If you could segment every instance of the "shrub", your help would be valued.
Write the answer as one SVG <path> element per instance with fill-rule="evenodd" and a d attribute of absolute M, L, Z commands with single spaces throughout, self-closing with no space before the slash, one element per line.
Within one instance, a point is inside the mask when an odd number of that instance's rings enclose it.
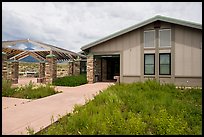
<path fill-rule="evenodd" d="M 15 90 L 15 88 L 12 88 L 11 85 L 12 85 L 11 81 L 3 79 L 2 82 L 2 96 L 5 96 L 10 97 L 14 94 Z"/>
<path fill-rule="evenodd" d="M 72 87 L 77 86 L 84 84 L 88 83 L 87 82 L 86 75 L 84 74 L 80 74 L 82 75 L 72 76 L 68 76 L 57 78 L 57 79 L 53 81 L 53 85 L 60 86 L 68 86 Z"/>
<path fill-rule="evenodd" d="M 46 85 L 34 85 L 31 80 L 28 85 L 23 86 L 14 88 L 11 88 L 11 82 L 7 81 L 3 81 L 2 96 L 7 97 L 26 98 L 24 99 L 36 99 L 44 97 L 58 93 L 54 90 L 54 87 L 48 84 Z"/>

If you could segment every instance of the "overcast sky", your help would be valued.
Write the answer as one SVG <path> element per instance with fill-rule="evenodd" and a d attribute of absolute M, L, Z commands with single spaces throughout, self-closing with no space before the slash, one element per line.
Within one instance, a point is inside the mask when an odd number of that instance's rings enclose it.
<path fill-rule="evenodd" d="M 81 47 L 92 42 L 111 34 L 136 24 L 157 15 L 161 15 L 174 18 L 190 21 L 202 24 L 202 2 L 152 2 L 154 3 L 146 2 L 99 2 L 53 2 L 22 2 L 24 3 L 16 2 L 2 2 L 2 40 L 6 40 L 29 39 L 50 44 L 70 50 L 75 52 L 79 52 Z"/>

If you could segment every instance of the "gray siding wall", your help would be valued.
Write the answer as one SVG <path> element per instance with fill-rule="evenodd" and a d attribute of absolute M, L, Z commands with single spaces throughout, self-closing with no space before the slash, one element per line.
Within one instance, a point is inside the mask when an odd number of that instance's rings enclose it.
<path fill-rule="evenodd" d="M 176 25 L 175 30 L 175 77 L 180 76 L 186 76 L 184 77 L 194 76 L 201 77 L 202 75 L 202 48 L 201 50 L 202 42 L 202 32 L 201 30 L 193 29 L 187 27 L 183 27 Z"/>
<path fill-rule="evenodd" d="M 183 85 L 202 86 L 202 51 L 201 47 L 202 43 L 202 30 L 194 29 L 187 27 L 182 26 L 168 23 L 164 22 L 161 22 L 161 29 L 171 29 L 171 48 L 159 48 L 159 47 L 151 49 L 144 49 L 143 44 L 143 36 L 145 30 L 150 30 L 154 29 L 154 23 L 149 24 L 143 27 L 133 31 L 127 33 L 107 41 L 90 48 L 90 52 L 94 54 L 99 54 L 104 55 L 102 54 L 120 53 L 120 81 L 128 83 L 137 81 L 141 81 L 145 80 L 149 78 L 154 78 L 158 79 L 162 82 L 173 82 L 177 85 Z M 163 76 L 159 76 L 159 60 L 158 53 L 171 53 L 171 75 Z M 144 53 L 155 53 L 155 75 L 151 76 L 144 76 Z M 155 40 L 155 44 L 158 44 L 158 33 Z"/>
<path fill-rule="evenodd" d="M 141 58 L 140 49 L 140 29 L 138 29 L 120 36 L 116 38 L 110 40 L 106 42 L 100 44 L 92 48 L 91 49 L 90 53 L 91 52 L 94 54 L 120 53 L 121 62 L 120 64 L 120 68 L 121 72 L 120 74 L 121 78 L 120 81 L 125 82 L 127 78 L 128 77 L 132 77 L 128 79 L 132 79 L 130 81 L 134 80 L 134 77 L 140 76 L 141 62 L 140 56 Z M 122 78 L 125 77 L 124 79 Z"/>

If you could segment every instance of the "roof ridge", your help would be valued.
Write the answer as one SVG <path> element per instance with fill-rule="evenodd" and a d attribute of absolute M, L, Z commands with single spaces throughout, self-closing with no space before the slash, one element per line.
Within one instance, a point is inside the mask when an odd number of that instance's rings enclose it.
<path fill-rule="evenodd" d="M 113 38 L 124 34 L 141 27 L 151 23 L 155 21 L 160 20 L 166 22 L 172 23 L 180 25 L 182 25 L 195 28 L 200 29 L 202 29 L 202 24 L 200 24 L 193 22 L 182 20 L 178 19 L 165 16 L 159 15 L 155 15 L 157 16 L 154 16 L 150 18 L 136 24 L 124 29 L 118 31 L 102 38 L 91 43 L 87 44 L 86 45 L 81 47 L 81 50 L 84 50 L 101 43 Z"/>

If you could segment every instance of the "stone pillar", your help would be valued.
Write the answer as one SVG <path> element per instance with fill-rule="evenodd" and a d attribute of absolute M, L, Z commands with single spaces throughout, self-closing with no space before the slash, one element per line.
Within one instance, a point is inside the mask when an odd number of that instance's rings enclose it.
<path fill-rule="evenodd" d="M 92 83 L 94 83 L 94 56 L 92 55 L 88 55 L 87 58 L 87 80 L 89 84 Z"/>
<path fill-rule="evenodd" d="M 79 75 L 80 73 L 80 60 L 75 60 L 74 63 L 73 71 L 73 75 Z"/>
<path fill-rule="evenodd" d="M 68 64 L 68 73 L 67 71 L 68 75 L 68 76 L 72 76 L 73 74 L 73 61 L 69 61 Z"/>
<path fill-rule="evenodd" d="M 12 62 L 8 61 L 7 62 L 7 80 L 11 80 L 10 81 L 12 80 L 11 73 L 11 67 L 12 69 L 11 65 L 12 67 Z"/>
<path fill-rule="evenodd" d="M 107 61 L 104 59 L 102 59 L 102 81 L 106 81 L 107 79 Z"/>
<path fill-rule="evenodd" d="M 15 60 L 11 62 L 11 80 L 13 84 L 17 84 L 18 82 L 18 78 L 19 66 L 19 62 Z"/>
<path fill-rule="evenodd" d="M 43 61 L 39 63 L 39 78 L 37 78 L 37 83 L 44 83 L 45 81 L 45 62 Z"/>
<path fill-rule="evenodd" d="M 6 53 L 2 52 L 2 79 L 6 79 L 5 80 L 7 79 L 7 57 Z"/>
<path fill-rule="evenodd" d="M 45 65 L 45 77 L 46 83 L 52 83 L 57 77 L 57 64 L 55 55 L 51 54 L 50 54 L 46 56 L 46 61 L 47 61 Z"/>

